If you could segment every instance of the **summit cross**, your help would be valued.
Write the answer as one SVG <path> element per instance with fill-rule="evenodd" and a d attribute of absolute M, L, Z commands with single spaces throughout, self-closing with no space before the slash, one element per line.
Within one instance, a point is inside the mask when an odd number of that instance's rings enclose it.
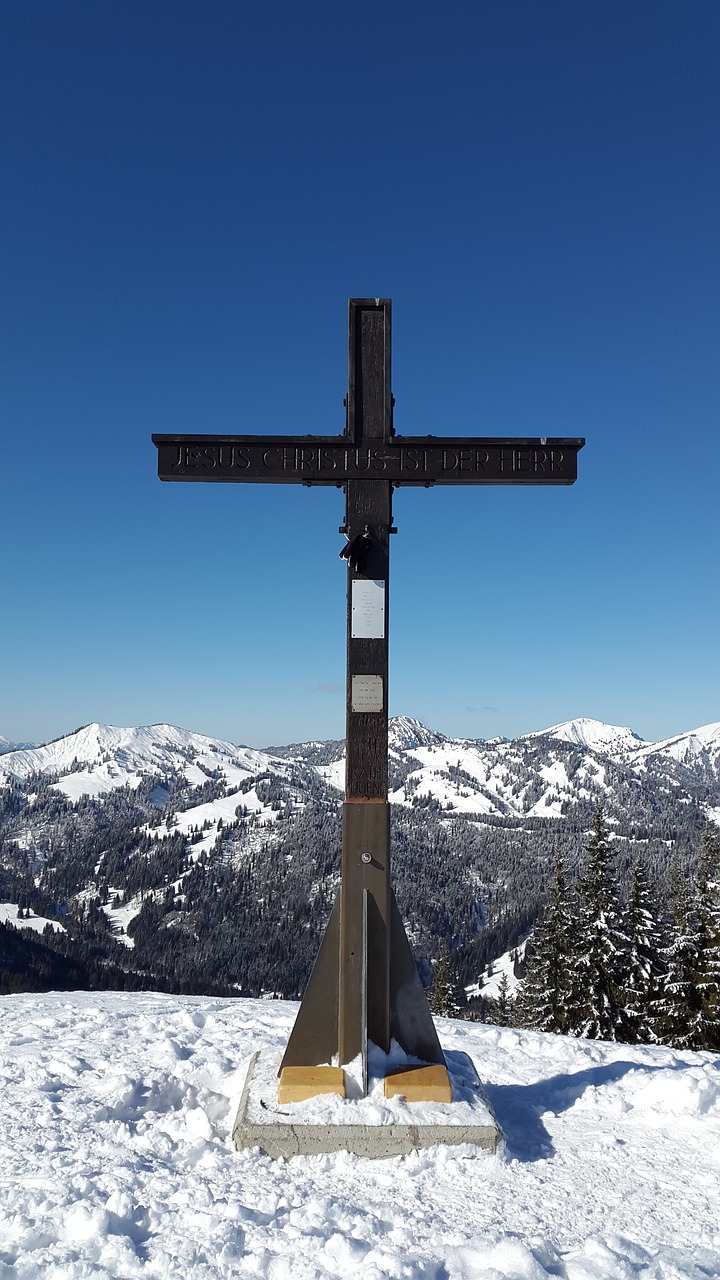
<path fill-rule="evenodd" d="M 473 485 L 570 485 L 577 479 L 577 454 L 586 442 L 578 438 L 468 438 L 395 435 L 390 375 L 391 341 L 391 303 L 389 299 L 351 299 L 349 303 L 349 365 L 345 433 L 339 436 L 154 435 L 160 480 L 187 482 L 297 483 L 343 487 L 346 495 L 345 532 L 348 567 L 347 624 L 346 761 L 340 890 L 282 1062 L 282 1068 L 331 1063 L 347 1064 L 360 1055 L 366 1083 L 368 1041 L 388 1052 L 393 1038 L 410 1058 L 444 1066 L 444 1058 L 391 886 L 388 786 L 388 623 L 389 539 L 393 529 L 392 492 L 396 486 Z"/>

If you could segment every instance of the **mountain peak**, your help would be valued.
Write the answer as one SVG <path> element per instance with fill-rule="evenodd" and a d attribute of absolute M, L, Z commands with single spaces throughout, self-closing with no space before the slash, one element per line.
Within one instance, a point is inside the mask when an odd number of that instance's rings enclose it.
<path fill-rule="evenodd" d="M 434 746 L 439 745 L 447 741 L 446 737 L 440 733 L 427 727 L 420 721 L 411 717 L 398 716 L 390 718 L 388 729 L 389 746 L 391 750 L 405 751 L 424 746 Z"/>
<path fill-rule="evenodd" d="M 528 738 L 550 737 L 558 739 L 596 751 L 611 753 L 633 750 L 649 745 L 630 728 L 611 725 L 592 718 L 577 718 L 540 731 L 535 731 L 524 736 Z"/>

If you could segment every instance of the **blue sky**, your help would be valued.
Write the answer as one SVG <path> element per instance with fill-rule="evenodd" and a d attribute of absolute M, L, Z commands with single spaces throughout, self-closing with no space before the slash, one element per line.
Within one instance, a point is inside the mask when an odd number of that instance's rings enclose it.
<path fill-rule="evenodd" d="M 720 6 L 713 0 L 514 0 L 343 4 L 202 0 L 5 0 L 0 9 L 0 80 L 1 502 L 0 733 L 14 740 L 46 740 L 92 720 L 128 725 L 164 721 L 256 746 L 344 734 L 345 571 L 339 557 L 342 492 L 289 486 L 161 485 L 152 432 L 339 433 L 344 427 L 348 296 L 393 298 L 393 387 L 400 434 L 586 436 L 574 488 L 400 489 L 392 550 L 390 707 L 454 735 L 511 736 L 580 715 L 628 725 L 652 740 L 720 718 L 718 548 Z"/>

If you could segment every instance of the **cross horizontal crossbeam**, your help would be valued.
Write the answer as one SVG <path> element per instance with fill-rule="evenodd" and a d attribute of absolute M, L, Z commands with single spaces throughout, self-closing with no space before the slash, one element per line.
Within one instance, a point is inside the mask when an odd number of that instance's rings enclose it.
<path fill-rule="evenodd" d="M 477 484 L 569 485 L 577 479 L 577 453 L 584 443 L 582 439 L 457 438 L 428 436 L 414 437 L 393 437 L 388 441 L 375 439 L 359 445 L 346 436 L 316 436 L 294 437 L 154 435 L 153 440 L 158 447 L 158 477 L 167 481 L 302 483 L 308 485 L 341 485 L 351 480 L 386 480 L 394 485 Z"/>

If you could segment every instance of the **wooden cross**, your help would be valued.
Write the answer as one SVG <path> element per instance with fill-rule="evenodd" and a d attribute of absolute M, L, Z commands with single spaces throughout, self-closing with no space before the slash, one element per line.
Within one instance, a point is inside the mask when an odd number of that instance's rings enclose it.
<path fill-rule="evenodd" d="M 153 435 L 162 481 L 289 483 L 342 486 L 345 490 L 348 571 L 347 646 L 346 774 L 343 813 L 341 887 L 283 1059 L 282 1067 L 349 1062 L 361 1054 L 366 1082 L 368 1041 L 387 1052 L 393 1038 L 407 1054 L 432 1065 L 445 1062 L 391 886 L 388 789 L 388 623 L 389 537 L 392 532 L 392 490 L 397 485 L 474 484 L 570 485 L 577 479 L 577 454 L 584 439 L 396 437 L 390 379 L 391 304 L 389 299 L 351 299 L 349 305 L 349 370 L 346 428 L 343 436 L 305 436 Z"/>

